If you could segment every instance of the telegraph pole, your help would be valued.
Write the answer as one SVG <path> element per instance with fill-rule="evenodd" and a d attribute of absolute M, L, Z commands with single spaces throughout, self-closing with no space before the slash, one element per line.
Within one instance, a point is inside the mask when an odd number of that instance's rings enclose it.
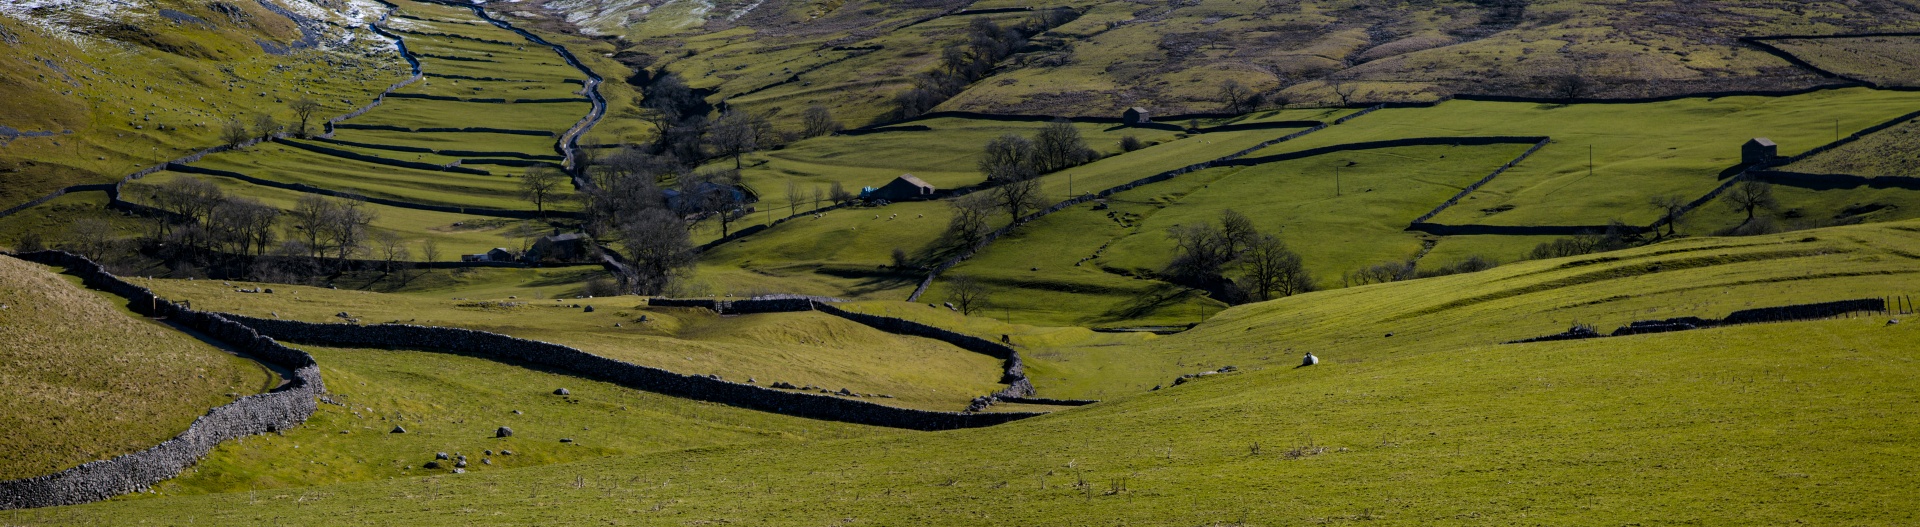
<path fill-rule="evenodd" d="M 1341 196 L 1341 188 L 1340 175 L 1342 167 L 1337 165 L 1336 166 L 1336 197 Z"/>
<path fill-rule="evenodd" d="M 1589 147 L 1589 176 L 1591 177 L 1594 173 L 1594 148 L 1591 144 Z"/>

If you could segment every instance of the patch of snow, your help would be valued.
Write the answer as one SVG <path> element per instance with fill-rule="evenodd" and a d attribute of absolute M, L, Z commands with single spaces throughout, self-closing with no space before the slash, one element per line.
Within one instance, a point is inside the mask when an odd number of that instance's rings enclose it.
<path fill-rule="evenodd" d="M 755 0 L 753 3 L 733 12 L 727 17 L 727 21 L 731 22 L 736 21 L 743 16 L 749 13 L 764 3 L 765 0 Z"/>

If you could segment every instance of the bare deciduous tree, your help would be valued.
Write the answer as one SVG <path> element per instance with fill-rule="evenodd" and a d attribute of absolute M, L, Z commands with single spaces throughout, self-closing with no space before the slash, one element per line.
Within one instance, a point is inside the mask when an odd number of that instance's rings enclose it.
<path fill-rule="evenodd" d="M 730 108 L 717 119 L 713 121 L 707 132 L 707 141 L 721 155 L 732 157 L 735 162 L 735 170 L 742 168 L 742 155 L 756 150 L 763 138 L 766 121 L 744 110 Z"/>
<path fill-rule="evenodd" d="M 1260 300 L 1270 300 L 1277 297 L 1285 297 L 1310 291 L 1314 283 L 1305 268 L 1302 258 L 1273 235 L 1261 235 L 1252 241 L 1243 257 L 1243 287 Z"/>
<path fill-rule="evenodd" d="M 992 292 L 983 282 L 970 275 L 957 274 L 947 277 L 948 293 L 948 300 L 964 315 L 970 315 L 977 311 L 984 309 L 991 298 Z"/>
<path fill-rule="evenodd" d="M 1689 200 L 1679 195 L 1668 195 L 1664 196 L 1656 196 L 1649 199 L 1649 206 L 1662 214 L 1661 221 L 1667 225 L 1667 235 L 1675 235 L 1678 225 L 1682 220 Z"/>
<path fill-rule="evenodd" d="M 803 136 L 809 138 L 818 137 L 832 134 L 840 131 L 843 126 L 833 118 L 830 108 L 820 105 L 814 105 L 806 109 L 803 114 Z"/>
<path fill-rule="evenodd" d="M 309 137 L 309 124 L 311 119 L 322 107 L 318 102 L 306 97 L 289 102 L 289 108 L 293 110 L 298 121 L 298 128 L 295 134 L 302 138 Z"/>
<path fill-rule="evenodd" d="M 1330 83 L 1330 88 L 1338 99 L 1342 107 L 1349 107 L 1353 105 L 1353 98 L 1359 89 L 1359 85 L 1353 83 L 1341 81 L 1334 81 Z"/>
<path fill-rule="evenodd" d="M 1220 84 L 1219 92 L 1224 108 L 1231 113 L 1240 114 L 1249 111 L 1246 107 L 1251 95 L 1251 91 L 1235 79 L 1227 79 Z"/>
<path fill-rule="evenodd" d="M 619 236 L 632 261 L 633 275 L 624 279 L 631 280 L 626 289 L 636 294 L 655 295 L 665 290 L 669 282 L 692 266 L 697 255 L 684 223 L 678 216 L 663 208 L 653 207 L 638 211 L 619 229 Z"/>
<path fill-rule="evenodd" d="M 435 238 L 430 237 L 423 241 L 421 248 L 421 254 L 424 261 L 430 264 L 439 260 L 440 256 L 440 251 L 438 243 Z M 426 267 L 427 272 L 431 272 L 432 268 L 430 265 Z"/>
<path fill-rule="evenodd" d="M 254 115 L 254 126 L 253 130 L 255 136 L 264 138 L 283 131 L 283 126 L 270 114 L 263 113 Z"/>
<path fill-rule="evenodd" d="M 990 183 L 998 184 L 1031 179 L 1038 175 L 1034 161 L 1035 153 L 1034 144 L 1026 138 L 1011 134 L 1007 134 L 990 141 L 986 146 L 984 154 L 978 162 L 980 171 L 986 176 Z"/>
<path fill-rule="evenodd" d="M 852 200 L 855 196 L 844 188 L 840 182 L 835 181 L 830 184 L 828 192 L 829 199 L 832 203 L 837 204 L 845 203 Z"/>
<path fill-rule="evenodd" d="M 1070 121 L 1063 119 L 1056 119 L 1043 127 L 1036 135 L 1033 144 L 1031 162 L 1035 173 L 1049 173 L 1054 171 L 1079 165 L 1091 160 L 1096 154 L 1088 148 L 1078 129 L 1074 127 Z"/>
<path fill-rule="evenodd" d="M 790 216 L 797 215 L 797 208 L 804 199 L 804 197 L 797 183 L 793 178 L 789 177 L 786 182 L 786 198 L 788 199 L 790 207 Z"/>
<path fill-rule="evenodd" d="M 972 247 L 978 244 L 989 230 L 989 217 L 998 205 L 988 193 L 972 193 L 949 201 L 952 212 L 947 232 L 949 238 L 964 247 Z"/>
<path fill-rule="evenodd" d="M 559 192 L 566 179 L 565 175 L 558 169 L 547 166 L 535 166 L 529 168 L 521 178 L 519 189 L 523 197 L 533 203 L 540 214 L 544 217 L 544 206 L 550 202 Z"/>
<path fill-rule="evenodd" d="M 249 140 L 253 138 L 246 124 L 237 118 L 226 121 L 227 122 L 223 123 L 220 135 L 221 142 L 229 147 L 237 148 Z"/>
<path fill-rule="evenodd" d="M 1751 178 L 1747 178 L 1735 184 L 1724 193 L 1725 199 L 1729 206 L 1735 210 L 1746 212 L 1746 221 L 1753 221 L 1756 209 L 1771 209 L 1777 204 L 1772 192 L 1772 186 L 1768 183 Z"/>
<path fill-rule="evenodd" d="M 94 218 L 82 218 L 70 225 L 67 233 L 65 246 L 72 251 L 95 261 L 101 261 L 115 243 L 115 234 L 112 225 L 102 219 Z M 23 246 L 22 251 L 30 250 Z M 23 241 L 22 246 L 28 245 Z"/>

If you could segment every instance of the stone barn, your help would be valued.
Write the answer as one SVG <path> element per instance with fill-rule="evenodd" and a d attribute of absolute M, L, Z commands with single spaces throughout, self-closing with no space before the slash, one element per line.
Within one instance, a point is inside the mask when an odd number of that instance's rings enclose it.
<path fill-rule="evenodd" d="M 1742 164 L 1749 165 L 1769 161 L 1777 157 L 1777 145 L 1768 138 L 1755 138 L 1742 145 Z"/>
<path fill-rule="evenodd" d="M 1138 126 L 1152 123 L 1150 112 L 1146 109 L 1141 107 L 1132 107 L 1125 111 L 1123 115 L 1123 123 L 1128 126 Z"/>
<path fill-rule="evenodd" d="M 931 199 L 936 190 L 933 186 L 911 174 L 903 174 L 882 187 L 866 189 L 862 193 L 861 198 L 870 200 L 907 201 Z"/>
<path fill-rule="evenodd" d="M 547 236 L 537 239 L 523 257 L 527 262 L 553 261 L 580 261 L 586 257 L 591 240 L 584 233 L 567 233 Z"/>

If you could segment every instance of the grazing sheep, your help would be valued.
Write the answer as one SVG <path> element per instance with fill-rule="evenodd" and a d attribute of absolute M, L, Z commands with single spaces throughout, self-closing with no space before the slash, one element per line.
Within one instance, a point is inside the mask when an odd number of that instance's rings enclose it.
<path fill-rule="evenodd" d="M 1305 367 L 1317 365 L 1320 360 L 1308 351 L 1303 358 L 1303 363 L 1298 367 Z"/>

